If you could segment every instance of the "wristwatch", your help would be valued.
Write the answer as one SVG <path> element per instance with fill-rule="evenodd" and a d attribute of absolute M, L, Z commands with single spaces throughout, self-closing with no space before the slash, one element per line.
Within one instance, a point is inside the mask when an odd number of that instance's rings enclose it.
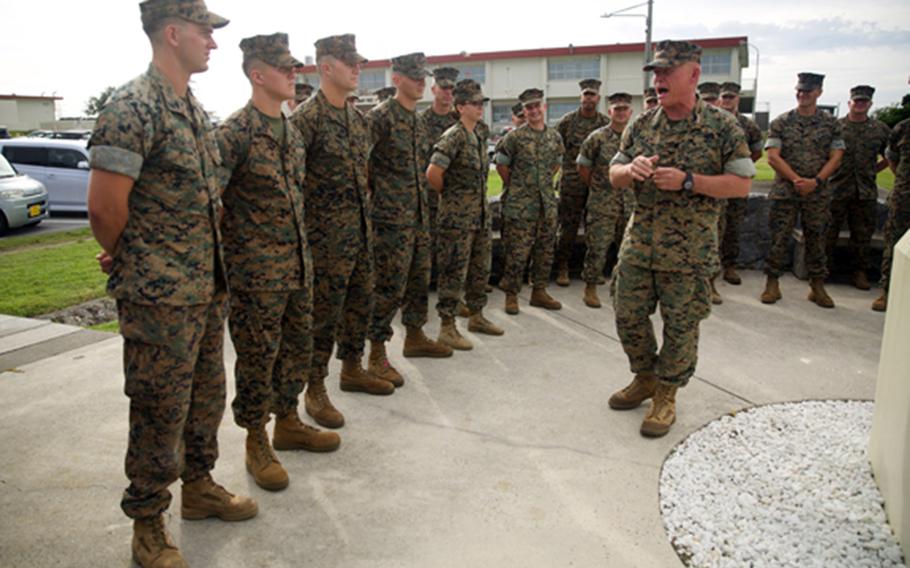
<path fill-rule="evenodd" d="M 694 177 L 692 171 L 685 171 L 685 178 L 682 187 L 683 190 L 691 192 L 694 190 Z"/>

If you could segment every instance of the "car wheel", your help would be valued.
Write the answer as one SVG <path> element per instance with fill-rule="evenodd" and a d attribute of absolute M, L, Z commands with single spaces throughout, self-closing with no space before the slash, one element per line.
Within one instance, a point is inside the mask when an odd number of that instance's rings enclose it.
<path fill-rule="evenodd" d="M 3 235 L 7 233 L 9 226 L 8 228 L 8 223 L 6 219 L 4 214 L 0 211 L 0 235 Z"/>

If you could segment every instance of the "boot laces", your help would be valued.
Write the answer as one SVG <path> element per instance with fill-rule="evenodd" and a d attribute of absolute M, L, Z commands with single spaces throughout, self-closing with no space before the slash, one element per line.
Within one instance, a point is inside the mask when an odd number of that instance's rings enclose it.
<path fill-rule="evenodd" d="M 293 423 L 295 428 L 308 432 L 317 433 L 321 432 L 320 430 L 303 422 L 300 418 L 296 413 L 290 413 L 289 418 Z"/>
<path fill-rule="evenodd" d="M 256 432 L 256 436 L 257 448 L 260 459 L 267 465 L 272 462 L 277 461 L 277 457 L 270 443 L 266 430 L 263 428 Z"/>
<path fill-rule="evenodd" d="M 160 514 L 151 520 L 151 538 L 156 544 L 162 547 L 175 549 L 177 548 L 175 544 L 172 540 L 165 526 L 164 515 Z"/>

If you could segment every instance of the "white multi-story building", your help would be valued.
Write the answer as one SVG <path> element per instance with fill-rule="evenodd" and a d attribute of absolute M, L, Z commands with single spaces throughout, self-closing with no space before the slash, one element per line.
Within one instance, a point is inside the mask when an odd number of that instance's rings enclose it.
<path fill-rule="evenodd" d="M 473 78 L 482 84 L 484 92 L 491 100 L 485 111 L 485 119 L 496 130 L 510 123 L 510 109 L 524 89 L 532 87 L 542 88 L 546 95 L 548 121 L 552 124 L 565 114 L 577 108 L 580 97 L 579 81 L 588 77 L 603 81 L 601 110 L 606 109 L 606 94 L 623 91 L 634 95 L 633 106 L 638 109 L 642 108 L 644 43 L 621 44 L 565 47 L 448 55 L 427 56 L 430 67 L 450 66 L 461 70 L 460 78 Z M 735 81 L 742 84 L 742 69 L 748 67 L 748 41 L 746 36 L 689 40 L 702 47 L 702 81 Z M 371 60 L 363 66 L 360 79 L 360 107 L 368 108 L 377 103 L 371 92 L 392 84 L 390 60 Z M 315 65 L 309 64 L 299 70 L 298 80 L 318 87 L 319 79 Z M 745 112 L 752 112 L 755 84 L 744 84 L 741 109 Z M 430 79 L 420 107 L 431 105 Z"/>

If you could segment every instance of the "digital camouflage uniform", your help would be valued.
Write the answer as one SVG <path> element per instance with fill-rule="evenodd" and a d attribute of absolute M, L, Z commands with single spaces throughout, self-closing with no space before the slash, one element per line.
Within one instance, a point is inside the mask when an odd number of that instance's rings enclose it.
<path fill-rule="evenodd" d="M 336 356 L 341 359 L 362 357 L 371 309 L 373 286 L 373 251 L 368 182 L 370 135 L 365 119 L 349 103 L 343 108 L 332 107 L 321 90 L 295 110 L 291 120 L 301 133 L 306 149 L 306 177 L 304 182 L 305 222 L 314 265 L 313 354 L 310 377 L 323 378 L 328 374 L 328 363 L 334 344 L 338 344 Z"/>
<path fill-rule="evenodd" d="M 829 216 L 830 189 L 827 182 L 803 198 L 797 193 L 792 183 L 777 173 L 769 196 L 772 201 L 769 219 L 771 235 L 771 244 L 766 263 L 765 273 L 770 277 L 778 278 L 787 267 L 788 245 L 798 217 L 801 221 L 805 243 L 805 260 L 810 279 L 825 278 L 827 274 L 827 266 L 825 256 L 825 233 Z M 765 149 L 779 148 L 781 158 L 801 177 L 813 179 L 828 161 L 832 150 L 843 149 L 844 145 L 840 124 L 828 113 L 819 109 L 813 116 L 801 116 L 796 108 L 775 118 L 771 123 Z"/>
<path fill-rule="evenodd" d="M 527 123 L 505 135 L 496 153 L 497 164 L 509 168 L 509 185 L 502 195 L 502 207 L 504 258 L 504 270 L 500 288 L 508 293 L 517 294 L 521 291 L 525 266 L 531 258 L 531 283 L 533 288 L 543 288 L 547 286 L 553 262 L 553 252 L 555 244 L 558 201 L 555 194 L 554 175 L 560 166 L 564 149 L 560 136 L 554 129 L 547 126 L 541 131 L 536 131 Z"/>
<path fill-rule="evenodd" d="M 228 279 L 231 287 L 229 329 L 237 355 L 235 367 L 236 396 L 232 404 L 236 423 L 243 428 L 252 429 L 262 426 L 268 421 L 270 412 L 280 417 L 296 410 L 299 396 L 303 389 L 312 354 L 313 265 L 305 230 L 303 188 L 305 173 L 306 152 L 299 132 L 282 115 L 283 137 L 277 138 L 266 116 L 249 103 L 224 122 L 216 132 L 227 180 L 223 196 L 225 215 L 222 223 Z"/>
<path fill-rule="evenodd" d="M 124 338 L 125 392 L 130 399 L 130 429 L 125 470 L 130 483 L 120 503 L 126 515 L 136 519 L 155 517 L 168 508 L 171 497 L 168 486 L 180 476 L 186 483 L 204 477 L 213 469 L 218 455 L 217 432 L 225 405 L 225 377 L 223 363 L 223 324 L 226 308 L 226 288 L 219 221 L 222 210 L 216 168 L 220 158 L 214 140 L 208 135 L 206 114 L 190 90 L 181 98 L 152 64 L 147 72 L 120 88 L 100 114 L 89 143 L 91 168 L 128 176 L 134 180 L 126 225 L 115 249 L 107 290 L 117 301 L 121 333 Z"/>
<path fill-rule="evenodd" d="M 559 187 L 559 204 L 558 208 L 559 228 L 559 237 L 556 253 L 556 261 L 561 265 L 569 262 L 577 233 L 583 217 L 588 192 L 588 188 L 576 170 L 576 160 L 581 145 L 591 132 L 609 123 L 609 118 L 598 111 L 594 116 L 589 118 L 582 116 L 580 108 L 567 114 L 560 119 L 555 128 L 562 138 L 565 148 Z"/>
<path fill-rule="evenodd" d="M 456 124 L 458 120 L 453 113 L 438 115 L 431 106 L 420 113 L 426 128 L 429 143 L 424 161 L 429 164 L 433 148 L 447 130 Z M 431 262 L 435 264 L 437 247 L 436 226 L 440 196 L 436 189 L 427 184 L 426 188 L 429 211 L 429 229 L 431 241 Z"/>
<path fill-rule="evenodd" d="M 896 125 L 891 134 L 887 151 L 887 158 L 894 164 L 896 172 L 894 186 L 888 197 L 888 217 L 884 230 L 884 244 L 881 285 L 886 292 L 889 287 L 889 281 L 894 247 L 897 243 L 910 228 L 910 119 L 905 119 Z"/>
<path fill-rule="evenodd" d="M 479 313 L 487 302 L 485 287 L 490 275 L 492 244 L 490 211 L 486 198 L 486 179 L 488 172 L 488 159 L 485 140 L 476 132 L 470 132 L 459 122 L 445 132 L 434 148 L 431 163 L 444 170 L 444 188 L 440 195 L 437 228 L 438 303 L 437 310 L 442 319 L 455 318 L 457 305 L 464 290 L 464 301 L 471 313 Z"/>
<path fill-rule="evenodd" d="M 393 334 L 391 323 L 400 305 L 402 309 L 402 323 L 407 327 L 423 328 L 427 319 L 431 256 L 429 229 L 429 216 L 425 176 L 429 141 L 424 121 L 416 113 L 405 108 L 396 99 L 390 99 L 371 110 L 367 115 L 373 146 L 371 157 L 372 213 L 376 283 L 376 296 L 369 334 L 370 340 L 376 342 L 388 342 Z"/>
<path fill-rule="evenodd" d="M 851 122 L 847 116 L 838 120 L 846 147 L 840 166 L 829 180 L 828 184 L 831 189 L 830 222 L 828 226 L 826 242 L 826 257 L 830 269 L 841 226 L 846 222 L 850 230 L 850 250 L 855 270 L 864 272 L 870 268 L 868 249 L 876 228 L 878 192 L 875 167 L 879 156 L 884 156 L 891 130 L 883 123 L 870 117 L 863 122 Z"/>
<path fill-rule="evenodd" d="M 719 223 L 721 263 L 723 267 L 735 267 L 740 252 L 739 235 L 742 222 L 745 216 L 747 198 L 732 198 L 723 200 L 723 206 L 724 210 Z M 763 135 L 757 124 L 751 119 L 738 112 L 734 115 L 744 133 L 750 152 L 761 152 L 763 144 Z"/>
<path fill-rule="evenodd" d="M 711 306 L 708 279 L 719 270 L 717 223 L 721 207 L 721 200 L 686 190 L 672 191 L 659 190 L 652 181 L 634 182 L 636 196 L 633 220 L 627 230 L 611 285 L 617 330 L 634 374 L 655 374 L 663 381 L 681 386 L 687 383 L 696 368 L 699 322 L 710 314 Z M 661 107 L 645 111 L 625 131 L 613 164 L 628 164 L 637 156 L 660 156 L 658 167 L 674 167 L 699 174 L 712 176 L 726 174 L 753 177 L 755 170 L 744 136 L 734 117 L 727 112 L 698 101 L 692 115 L 683 121 L 669 121 Z M 663 341 L 659 353 L 650 317 L 659 302 L 663 321 Z"/>
<path fill-rule="evenodd" d="M 619 149 L 622 134 L 615 131 L 609 124 L 592 132 L 584 141 L 577 156 L 576 163 L 591 170 L 590 182 L 586 204 L 585 232 L 586 250 L 582 278 L 586 283 L 596 285 L 602 276 L 609 248 L 616 237 L 617 227 L 624 215 L 624 196 L 627 192 L 613 189 L 609 180 L 609 165 Z"/>

